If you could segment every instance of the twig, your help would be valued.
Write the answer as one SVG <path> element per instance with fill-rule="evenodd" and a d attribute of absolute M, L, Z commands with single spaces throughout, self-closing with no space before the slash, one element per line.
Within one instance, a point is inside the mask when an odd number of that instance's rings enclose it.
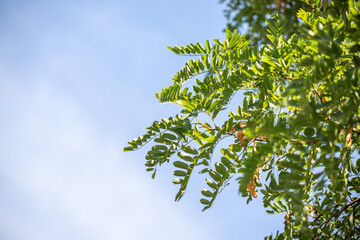
<path fill-rule="evenodd" d="M 286 80 L 293 80 L 293 78 L 287 77 L 278 69 L 277 69 L 279 74 Z"/>
<path fill-rule="evenodd" d="M 212 128 L 203 124 L 204 123 L 198 122 L 193 123 L 191 124 L 196 124 L 200 125 L 205 128 L 209 130 L 214 130 L 218 131 L 218 129 L 216 128 Z"/>
<path fill-rule="evenodd" d="M 325 103 L 325 99 L 322 97 L 321 96 L 320 91 L 319 93 L 313 84 L 313 89 L 320 98 L 321 103 L 324 104 Z"/>
<path fill-rule="evenodd" d="M 357 207 L 360 203 L 360 198 L 358 198 L 350 202 L 346 203 L 340 211 L 339 214 L 340 214 L 345 211 L 345 210 L 351 206 L 352 207 Z M 334 216 L 338 214 L 335 211 L 329 218 L 320 225 L 320 229 L 325 225 L 334 217 L 336 217 Z"/>

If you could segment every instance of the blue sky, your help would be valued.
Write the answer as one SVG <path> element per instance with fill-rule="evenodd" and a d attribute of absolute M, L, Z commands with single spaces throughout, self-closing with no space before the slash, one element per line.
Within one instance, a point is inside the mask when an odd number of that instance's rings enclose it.
<path fill-rule="evenodd" d="M 266 214 L 260 198 L 246 206 L 245 199 L 239 197 L 235 183 L 223 191 L 211 209 L 201 213 L 200 189 L 205 187 L 204 176 L 195 176 L 186 194 L 179 203 L 173 202 L 178 187 L 172 184 L 172 166 L 164 166 L 153 181 L 145 171 L 144 162 L 145 150 L 123 154 L 122 149 L 129 140 L 142 134 L 145 128 L 155 120 L 174 115 L 180 108 L 171 104 L 160 105 L 153 95 L 163 87 L 170 84 L 171 74 L 175 74 L 186 60 L 171 53 L 166 47 L 224 37 L 225 19 L 222 12 L 224 6 L 219 4 L 217 0 L 149 1 L 41 1 L 19 1 L 0 1 L 0 162 L 0 238 L 5 240 L 76 239 L 104 240 L 127 239 L 262 239 L 265 235 L 282 228 L 283 216 Z"/>

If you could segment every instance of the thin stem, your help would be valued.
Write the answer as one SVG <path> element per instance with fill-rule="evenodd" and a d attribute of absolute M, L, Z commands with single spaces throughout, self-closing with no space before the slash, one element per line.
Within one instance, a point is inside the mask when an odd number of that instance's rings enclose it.
<path fill-rule="evenodd" d="M 192 123 L 190 124 L 200 125 L 205 128 L 209 130 L 219 130 L 217 128 L 213 128 L 209 127 L 198 121 L 199 122 Z"/>
<path fill-rule="evenodd" d="M 280 76 L 284 78 L 286 80 L 293 80 L 293 78 L 287 77 L 278 69 L 277 68 L 279 75 L 280 73 Z"/>

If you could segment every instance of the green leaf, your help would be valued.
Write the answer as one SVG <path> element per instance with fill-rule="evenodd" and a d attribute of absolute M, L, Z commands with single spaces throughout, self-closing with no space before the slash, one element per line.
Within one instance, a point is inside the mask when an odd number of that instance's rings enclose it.
<path fill-rule="evenodd" d="M 133 151 L 134 149 L 133 148 L 128 146 L 129 147 L 126 147 L 122 150 L 125 152 L 129 151 Z"/>
<path fill-rule="evenodd" d="M 181 147 L 184 152 L 191 154 L 198 155 L 198 151 L 194 148 L 188 145 L 185 145 Z"/>
<path fill-rule="evenodd" d="M 171 140 L 175 140 L 178 138 L 174 135 L 169 133 L 164 133 L 160 134 L 160 136 L 161 138 L 165 138 Z"/>
<path fill-rule="evenodd" d="M 156 138 L 155 137 L 154 142 L 161 143 L 168 145 L 170 145 L 174 144 L 174 143 L 166 139 L 162 138 Z"/>
<path fill-rule="evenodd" d="M 206 55 L 202 56 L 202 61 L 204 64 L 206 69 L 210 69 L 211 68 L 209 60 L 209 58 L 208 54 L 204 54 Z"/>
<path fill-rule="evenodd" d="M 206 48 L 206 52 L 209 53 L 211 51 L 212 47 L 209 40 L 206 40 L 205 42 Z"/>
<path fill-rule="evenodd" d="M 174 176 L 185 176 L 188 174 L 184 171 L 178 170 L 175 170 L 173 173 Z"/>
<path fill-rule="evenodd" d="M 216 165 L 215 166 L 216 172 L 220 173 L 222 175 L 226 175 L 227 173 L 227 171 L 223 164 L 222 164 L 218 162 L 214 164 Z"/>
<path fill-rule="evenodd" d="M 232 166 L 232 162 L 228 159 L 225 157 L 221 157 L 221 161 L 224 165 L 225 166 L 228 168 L 230 168 Z"/>
<path fill-rule="evenodd" d="M 173 165 L 178 168 L 187 169 L 189 168 L 189 165 L 183 162 L 179 161 L 175 161 L 174 163 L 173 161 Z"/>
<path fill-rule="evenodd" d="M 221 176 L 213 170 L 211 169 L 209 170 L 209 174 L 213 179 L 213 180 L 217 182 L 221 181 Z"/>
<path fill-rule="evenodd" d="M 261 61 L 270 65 L 271 66 L 275 67 L 276 68 L 281 68 L 281 67 L 277 59 L 273 58 L 272 58 L 266 57 L 268 58 L 263 58 Z M 261 69 L 260 65 L 257 67 Z"/>
<path fill-rule="evenodd" d="M 177 154 L 179 158 L 183 159 L 184 160 L 189 162 L 193 162 L 193 158 L 189 155 L 183 152 L 178 152 L 178 154 Z"/>
<path fill-rule="evenodd" d="M 185 100 L 177 100 L 176 103 L 183 107 L 187 110 L 191 112 L 195 107 L 193 104 Z"/>
<path fill-rule="evenodd" d="M 229 147 L 230 151 L 235 152 L 239 152 L 243 149 L 242 148 L 239 144 L 231 144 Z M 234 154 L 235 155 L 230 155 L 232 156 L 236 155 Z"/>
<path fill-rule="evenodd" d="M 207 178 L 206 177 L 206 182 L 208 186 L 214 189 L 217 188 L 217 184 L 212 181 L 211 179 Z"/>
<path fill-rule="evenodd" d="M 228 149 L 224 148 L 222 148 L 221 151 L 223 155 L 227 158 L 234 160 L 238 159 L 237 158 L 237 155 L 233 152 Z"/>
<path fill-rule="evenodd" d="M 205 205 L 209 205 L 210 203 L 210 201 L 206 199 L 202 198 L 201 200 L 200 198 L 200 202 Z"/>
<path fill-rule="evenodd" d="M 152 148 L 152 150 L 156 150 L 165 151 L 169 149 L 165 146 L 163 145 L 162 145 L 154 145 Z"/>
<path fill-rule="evenodd" d="M 212 197 L 213 195 L 213 193 L 206 189 L 202 189 L 201 191 L 202 195 L 204 195 L 206 197 Z"/>

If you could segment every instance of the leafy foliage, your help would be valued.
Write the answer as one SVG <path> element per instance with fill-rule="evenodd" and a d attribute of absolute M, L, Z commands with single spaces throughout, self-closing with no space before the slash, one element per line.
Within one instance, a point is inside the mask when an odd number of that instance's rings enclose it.
<path fill-rule="evenodd" d="M 168 102 L 178 104 L 183 108 L 178 115 L 152 123 L 146 134 L 131 141 L 125 151 L 135 150 L 152 140 L 154 144 L 146 156 L 146 169 L 154 177 L 158 166 L 173 159 L 175 183 L 180 186 L 175 201 L 179 201 L 184 194 L 191 175 L 197 171 L 208 176 L 204 178 L 209 189 L 201 189 L 203 197 L 200 201 L 204 206 L 203 210 L 210 208 L 217 196 L 232 178 L 236 179 L 241 195 L 250 201 L 262 192 L 264 206 L 269 214 L 284 213 L 284 232 L 265 239 L 354 239 L 360 237 L 360 159 L 353 159 L 359 149 L 360 121 L 360 1 L 353 0 L 345 1 L 313 1 L 307 0 L 295 6 L 312 6 L 297 9 L 296 21 L 290 18 L 290 22 L 300 22 L 296 33 L 290 34 L 287 28 L 289 20 L 282 15 L 275 15 L 266 22 L 268 44 L 264 43 L 260 48 L 252 47 L 250 41 L 236 30 L 226 30 L 226 40 L 206 41 L 204 46 L 199 43 L 182 46 L 168 47 L 174 54 L 194 57 L 172 77 L 173 84 L 155 95 L 161 103 Z M 237 92 L 243 95 L 243 101 L 234 112 L 228 110 L 230 101 Z M 213 152 L 220 150 L 222 156 L 213 163 L 212 158 Z M 231 145 L 218 147 L 225 138 L 233 140 Z M 225 119 L 217 115 L 224 112 L 229 113 Z"/>
<path fill-rule="evenodd" d="M 267 32 L 265 22 L 270 19 L 273 14 L 282 14 L 287 20 L 287 27 L 283 33 L 285 36 L 290 36 L 294 33 L 298 33 L 299 28 L 302 23 L 296 16 L 299 9 L 310 10 L 316 6 L 312 1 L 286 0 L 220 0 L 220 2 L 226 4 L 225 15 L 228 20 L 227 28 L 231 30 L 238 29 L 246 29 L 253 44 L 257 44 L 261 42 L 269 42 L 266 38 Z"/>

